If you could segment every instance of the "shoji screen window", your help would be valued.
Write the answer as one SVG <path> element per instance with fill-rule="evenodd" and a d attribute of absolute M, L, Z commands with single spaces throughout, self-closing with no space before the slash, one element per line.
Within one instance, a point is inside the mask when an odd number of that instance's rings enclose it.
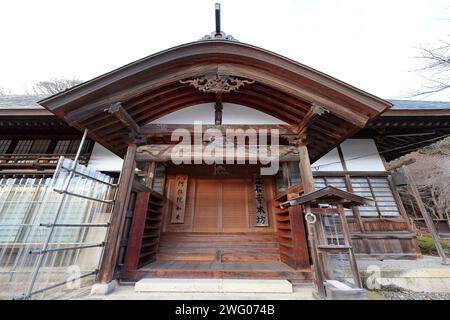
<path fill-rule="evenodd" d="M 388 181 L 386 177 L 352 177 L 351 182 L 354 194 L 370 198 L 376 201 L 375 206 L 365 206 L 359 207 L 360 215 L 363 217 L 392 217 L 399 216 L 398 208 Z"/>

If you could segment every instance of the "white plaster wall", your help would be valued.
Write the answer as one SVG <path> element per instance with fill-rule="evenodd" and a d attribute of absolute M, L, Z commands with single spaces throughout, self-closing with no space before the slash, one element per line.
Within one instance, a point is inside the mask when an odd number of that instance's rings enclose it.
<path fill-rule="evenodd" d="M 95 170 L 100 171 L 121 171 L 123 159 L 119 157 L 101 145 L 97 143 L 95 143 L 88 165 Z"/>
<path fill-rule="evenodd" d="M 385 171 L 385 167 L 377 150 L 375 143 L 372 139 L 350 139 L 343 142 L 341 146 L 346 164 L 349 171 Z M 121 171 L 123 160 L 96 142 L 89 162 L 89 166 L 98 171 Z M 314 171 L 343 171 L 337 148 L 335 148 L 311 165 Z"/>
<path fill-rule="evenodd" d="M 386 171 L 384 164 L 379 154 L 375 143 L 373 139 L 348 139 L 341 144 L 341 147 L 348 171 Z"/>
<path fill-rule="evenodd" d="M 343 169 L 337 148 L 335 148 L 329 152 L 324 156 L 315 162 L 311 165 L 313 171 L 343 171 Z"/>
<path fill-rule="evenodd" d="M 348 139 L 341 144 L 341 147 L 348 171 L 385 171 L 385 167 L 376 147 L 375 142 L 371 139 Z M 340 162 L 339 154 L 337 148 L 335 148 L 324 156 L 312 164 L 313 171 L 343 171 L 343 168 Z"/>
<path fill-rule="evenodd" d="M 228 103 L 224 103 L 222 113 L 222 124 L 286 124 L 286 123 L 272 116 L 251 108 L 239 105 Z M 149 123 L 158 124 L 192 124 L 196 121 L 202 121 L 203 124 L 214 124 L 215 115 L 213 103 L 206 103 L 185 108 L 181 110 L 171 113 Z"/>

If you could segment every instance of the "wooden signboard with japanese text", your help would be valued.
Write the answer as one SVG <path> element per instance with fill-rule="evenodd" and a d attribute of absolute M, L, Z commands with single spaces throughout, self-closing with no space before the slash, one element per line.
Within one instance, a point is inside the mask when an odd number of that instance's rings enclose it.
<path fill-rule="evenodd" d="M 255 174 L 253 178 L 253 186 L 255 194 L 256 213 L 255 218 L 255 226 L 260 227 L 265 227 L 269 226 L 269 221 L 266 203 L 264 195 L 262 176 Z"/>
<path fill-rule="evenodd" d="M 188 175 L 184 175 L 180 174 L 181 175 L 176 175 L 175 182 L 175 191 L 171 217 L 171 223 L 176 224 L 184 224 L 185 208 L 188 180 Z"/>

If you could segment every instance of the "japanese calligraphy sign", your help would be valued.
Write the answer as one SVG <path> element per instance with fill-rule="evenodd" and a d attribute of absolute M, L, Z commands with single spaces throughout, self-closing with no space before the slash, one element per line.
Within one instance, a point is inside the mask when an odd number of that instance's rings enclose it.
<path fill-rule="evenodd" d="M 188 175 L 176 175 L 175 182 L 175 192 L 173 200 L 172 212 L 171 217 L 171 223 L 176 224 L 180 224 L 184 223 L 185 207 L 188 179 Z"/>
<path fill-rule="evenodd" d="M 261 175 L 254 175 L 253 180 L 253 186 L 255 194 L 256 213 L 255 216 L 255 225 L 258 227 L 264 227 L 269 226 L 268 215 L 266 203 L 264 196 L 263 184 Z"/>

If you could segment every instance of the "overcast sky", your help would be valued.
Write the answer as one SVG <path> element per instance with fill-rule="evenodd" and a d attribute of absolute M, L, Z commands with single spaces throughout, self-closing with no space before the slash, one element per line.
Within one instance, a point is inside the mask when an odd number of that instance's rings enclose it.
<path fill-rule="evenodd" d="M 411 70 L 419 68 L 421 63 L 415 58 L 418 54 L 417 46 L 432 44 L 448 37 L 450 28 L 450 2 L 446 0 L 281 0 L 272 1 L 221 0 L 222 8 L 222 30 L 241 41 L 279 53 L 383 98 L 408 98 L 409 92 L 420 89 L 424 80 Z M 34 82 L 55 77 L 77 78 L 87 80 L 140 58 L 176 45 L 197 40 L 214 30 L 214 0 L 178 1 L 147 1 L 81 0 L 73 1 L 53 0 L 2 0 L 0 6 L 0 88 L 8 92 L 17 93 L 26 92 Z M 429 100 L 450 100 L 449 93 L 425 98 Z"/>

